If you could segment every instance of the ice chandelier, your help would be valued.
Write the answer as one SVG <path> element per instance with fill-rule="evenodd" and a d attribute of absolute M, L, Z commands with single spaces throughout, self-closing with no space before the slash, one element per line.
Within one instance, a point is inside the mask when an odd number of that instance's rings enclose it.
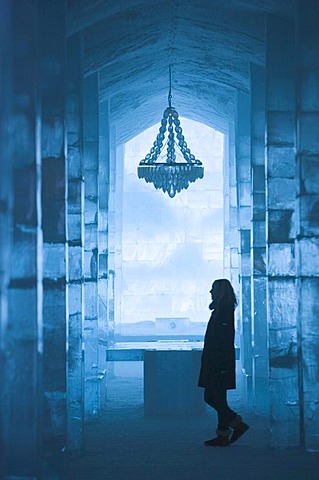
<path fill-rule="evenodd" d="M 144 178 L 147 183 L 153 183 L 156 189 L 161 189 L 172 198 L 183 189 L 187 189 L 190 183 L 204 177 L 204 168 L 201 161 L 196 159 L 188 147 L 181 128 L 177 110 L 171 104 L 172 95 L 171 92 L 171 67 L 169 67 L 169 89 L 168 102 L 169 106 L 165 109 L 158 134 L 149 153 L 145 157 L 139 164 L 138 169 L 138 178 Z M 168 130 L 166 162 L 156 162 L 166 144 L 163 146 L 166 130 Z M 178 147 L 186 162 L 176 162 L 175 144 Z M 175 142 L 175 133 L 177 140 Z"/>

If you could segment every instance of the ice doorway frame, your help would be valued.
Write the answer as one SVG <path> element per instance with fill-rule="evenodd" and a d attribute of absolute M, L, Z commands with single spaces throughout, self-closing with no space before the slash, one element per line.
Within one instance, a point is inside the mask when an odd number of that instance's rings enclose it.
<path fill-rule="evenodd" d="M 115 331 L 115 339 L 120 330 L 116 327 L 120 324 L 121 301 L 122 297 L 122 277 L 122 229 L 124 165 L 125 148 L 124 144 L 115 147 L 116 143 L 114 140 L 111 158 L 110 185 L 109 216 L 109 312 L 109 324 L 113 324 Z M 230 178 L 231 168 L 230 144 L 228 132 L 195 122 L 200 127 L 211 132 L 215 130 L 222 140 L 222 148 L 223 152 L 221 176 L 223 183 L 223 189 L 221 193 L 223 218 L 222 240 L 224 247 L 220 254 L 223 266 L 219 271 L 217 276 L 224 276 L 232 281 L 238 279 L 238 244 L 233 245 L 229 244 L 233 237 L 230 233 L 230 220 L 231 202 L 236 200 L 236 193 L 231 192 L 232 179 Z M 144 193 L 148 191 L 162 201 L 174 202 L 174 199 L 165 198 L 163 192 L 156 191 L 152 185 L 145 184 L 136 177 L 135 164 L 130 174 L 134 177 L 138 189 L 135 193 L 135 199 L 142 195 L 138 194 L 139 189 Z M 188 131 L 187 123 L 192 120 L 182 119 L 185 132 L 196 155 L 207 163 L 206 158 L 202 158 L 202 154 L 196 152 L 196 146 Z M 190 186 L 185 195 L 194 195 L 197 183 L 200 187 L 200 180 Z M 144 151 L 149 150 L 150 139 L 152 139 L 158 127 L 154 125 L 153 132 L 144 145 Z M 204 291 L 205 312 L 207 312 L 208 291 Z M 135 161 L 137 166 L 140 156 L 146 152 L 137 152 Z M 213 271 L 207 280 L 207 286 L 215 276 Z M 142 197 L 137 200 L 138 205 L 143 205 Z M 181 197 L 177 197 L 177 202 L 181 202 Z M 187 318 L 187 314 L 178 316 Z M 136 141 L 138 137 L 135 137 L 131 142 Z M 206 179 L 210 176 L 205 172 Z M 135 249 L 139 247 L 136 241 Z M 145 135 L 146 130 L 140 135 Z M 206 320 L 207 313 L 203 319 Z M 160 313 L 159 317 L 164 317 Z"/>

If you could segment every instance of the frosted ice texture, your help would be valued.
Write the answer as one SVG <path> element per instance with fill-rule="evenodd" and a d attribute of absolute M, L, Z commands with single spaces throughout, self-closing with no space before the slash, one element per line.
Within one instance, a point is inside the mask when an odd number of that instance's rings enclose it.
<path fill-rule="evenodd" d="M 122 252 L 122 301 L 121 324 L 145 321 L 153 321 L 157 318 L 180 318 L 184 323 L 186 317 L 192 322 L 208 321 L 209 288 L 213 280 L 223 275 L 223 134 L 199 123 L 182 118 L 181 123 L 188 143 L 195 156 L 203 162 L 205 170 L 204 179 L 198 180 L 172 199 L 137 177 L 137 167 L 140 160 L 145 156 L 156 137 L 158 125 L 154 126 L 126 144 L 125 151 L 123 182 Z"/>

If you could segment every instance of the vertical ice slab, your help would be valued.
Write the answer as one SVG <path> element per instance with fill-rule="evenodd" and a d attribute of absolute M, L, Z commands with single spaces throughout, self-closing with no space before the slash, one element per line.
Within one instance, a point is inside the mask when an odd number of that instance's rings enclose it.
<path fill-rule="evenodd" d="M 98 182 L 99 160 L 99 77 L 96 73 L 84 79 L 83 92 L 83 125 L 84 139 L 83 148 L 84 170 L 84 286 L 84 309 L 85 313 L 83 329 L 84 349 L 85 386 L 84 397 L 84 409 L 86 417 L 93 417 L 99 414 L 99 384 L 98 373 L 99 369 L 98 352 L 98 267 L 99 262 L 98 249 Z"/>
<path fill-rule="evenodd" d="M 251 77 L 251 154 L 252 176 L 252 203 L 251 254 L 252 276 L 251 294 L 252 302 L 252 329 L 253 351 L 253 382 L 254 408 L 256 413 L 269 415 L 269 370 L 267 308 L 266 245 L 266 231 L 265 227 L 266 213 L 265 183 L 265 95 L 265 68 L 252 64 L 250 73 Z"/>
<path fill-rule="evenodd" d="M 297 135 L 297 224 L 296 261 L 299 291 L 298 326 L 302 364 L 300 371 L 301 377 L 303 401 L 303 440 L 307 449 L 319 451 L 319 326 L 318 318 L 319 272 L 319 160 L 319 101 L 318 96 L 319 74 L 319 61 L 317 53 L 319 34 L 317 26 L 319 21 L 319 13 L 318 2 L 311 0 L 305 3 L 298 1 L 297 33 L 298 37 L 297 60 L 297 123 L 296 127 Z"/>
<path fill-rule="evenodd" d="M 268 307 L 270 384 L 270 403 L 272 442 L 273 446 L 295 446 L 300 444 L 300 413 L 302 398 L 300 394 L 297 355 L 297 316 L 296 301 L 298 293 L 295 278 L 295 248 L 294 244 L 295 232 L 294 217 L 296 190 L 294 145 L 295 131 L 294 119 L 295 111 L 295 49 L 294 26 L 290 22 L 269 16 L 267 23 L 266 82 L 266 185 L 267 212 L 266 217 L 267 245 Z"/>
<path fill-rule="evenodd" d="M 6 67 L 0 74 L 1 102 L 0 138 L 1 144 L 1 174 L 6 173 L 6 177 L 1 176 L 0 250 L 1 254 L 0 306 L 1 376 L 1 431 L 0 476 L 10 478 L 24 477 L 35 478 L 39 473 L 39 462 L 41 458 L 42 422 L 41 412 L 42 398 L 42 387 L 41 378 L 43 347 L 42 300 L 42 267 L 41 196 L 41 184 L 40 125 L 37 81 L 39 20 L 37 2 L 21 3 L 17 1 L 4 1 L 0 8 L 1 49 L 4 54 L 1 59 L 1 68 Z M 4 463 L 7 471 L 1 471 Z"/>
<path fill-rule="evenodd" d="M 241 348 L 242 354 L 243 370 L 246 381 L 246 400 L 249 408 L 252 408 L 252 325 L 251 302 L 251 250 L 250 246 L 251 242 L 251 199 L 250 195 L 251 189 L 251 122 L 250 99 L 248 94 L 238 93 L 237 98 L 237 109 L 235 135 L 236 141 L 236 167 L 237 189 L 238 215 L 239 237 L 239 279 L 240 283 L 239 308 L 239 314 L 241 322 L 241 337 L 242 343 Z"/>
<path fill-rule="evenodd" d="M 68 259 L 68 338 L 67 361 L 68 370 L 67 379 L 67 448 L 69 452 L 80 452 L 84 446 L 84 380 L 83 353 L 82 349 L 83 341 L 82 333 L 84 320 L 84 240 L 83 236 L 84 230 L 84 212 L 83 151 L 82 147 L 83 141 L 82 116 L 83 111 L 82 96 L 82 81 L 81 40 L 80 35 L 75 35 L 67 40 L 67 54 L 68 58 L 67 71 L 67 88 L 66 119 L 68 150 L 68 198 L 67 221 Z"/>

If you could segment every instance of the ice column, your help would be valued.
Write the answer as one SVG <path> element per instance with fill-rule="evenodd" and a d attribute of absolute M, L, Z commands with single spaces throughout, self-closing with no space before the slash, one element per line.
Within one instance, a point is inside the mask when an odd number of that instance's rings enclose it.
<path fill-rule="evenodd" d="M 116 156 L 112 159 L 117 161 L 113 164 L 112 181 L 115 182 L 110 203 L 112 206 L 112 215 L 113 221 L 110 227 L 112 233 L 109 246 L 111 247 L 111 262 L 113 262 L 112 268 L 114 272 L 114 276 L 110 278 L 110 299 L 113 299 L 112 304 L 113 310 L 108 327 L 109 329 L 109 339 L 111 343 L 114 338 L 115 330 L 115 317 L 117 322 L 117 326 L 120 324 L 122 311 L 122 296 L 120 292 L 122 292 L 122 250 L 123 210 L 123 195 L 124 157 L 125 153 L 124 148 L 124 144 L 119 144 L 116 149 Z"/>
<path fill-rule="evenodd" d="M 110 183 L 109 190 L 108 229 L 108 309 L 107 313 L 108 333 L 108 339 L 110 343 L 114 342 L 115 326 L 115 286 L 117 279 L 115 278 L 116 272 L 115 249 L 115 242 L 116 230 L 115 226 L 116 222 L 116 213 L 120 218 L 121 212 L 121 207 L 116 205 L 117 187 L 116 189 L 117 173 L 117 160 L 116 137 L 116 130 L 114 126 L 110 129 L 110 156 L 109 179 Z"/>
<path fill-rule="evenodd" d="M 41 134 L 42 180 L 43 248 L 43 265 L 44 287 L 43 308 L 44 342 L 43 381 L 44 393 L 44 434 L 46 447 L 51 451 L 55 450 L 60 451 L 66 444 L 66 358 L 67 292 L 66 288 L 67 274 L 66 257 L 67 253 L 66 234 L 66 151 L 65 128 L 65 0 L 50 1 L 50 0 L 39 1 L 40 17 L 40 38 L 41 106 L 42 121 Z"/>
<path fill-rule="evenodd" d="M 230 228 L 230 196 L 229 173 L 230 169 L 229 146 L 229 136 L 225 134 L 224 141 L 224 151 L 223 166 L 224 188 L 223 196 L 224 202 L 224 249 L 223 254 L 224 258 L 223 262 L 224 264 L 224 274 L 225 278 L 231 279 L 230 247 L 230 234 L 229 236 Z"/>
<path fill-rule="evenodd" d="M 280 19 L 269 17 L 267 21 L 266 82 L 266 194 L 266 214 L 268 281 L 268 309 L 270 380 L 270 409 L 272 425 L 272 442 L 274 446 L 288 446 L 299 445 L 299 403 L 297 349 L 297 294 L 295 280 L 295 224 L 294 217 L 296 192 L 294 142 L 295 128 L 295 87 L 294 26 Z"/>
<path fill-rule="evenodd" d="M 107 346 L 108 340 L 107 303 L 108 299 L 108 217 L 109 195 L 109 181 L 110 149 L 110 122 L 109 101 L 100 102 L 99 117 L 99 205 L 98 224 L 99 246 L 99 260 L 98 283 L 99 313 L 98 311 L 99 323 L 99 337 Z"/>
<path fill-rule="evenodd" d="M 246 380 L 247 406 L 252 407 L 252 341 L 251 330 L 252 326 L 251 319 L 251 262 L 250 255 L 251 201 L 251 161 L 250 157 L 251 153 L 250 148 L 250 99 L 248 95 L 242 93 L 238 93 L 237 102 L 236 133 L 236 170 L 238 190 L 237 191 L 238 203 L 239 245 L 239 258 L 240 262 L 239 266 L 240 284 L 240 304 L 242 324 L 242 343 L 241 347 L 243 366 L 243 370 Z"/>
<path fill-rule="evenodd" d="M 82 98 L 82 76 L 81 53 L 82 44 L 80 36 L 76 34 L 69 38 L 67 44 L 67 96 L 66 111 L 68 170 L 68 197 L 67 220 L 68 260 L 69 277 L 68 282 L 68 351 L 67 355 L 68 369 L 67 396 L 67 450 L 77 453 L 83 449 L 84 400 L 84 374 L 82 344 L 82 332 L 84 321 L 84 276 L 83 272 L 84 256 L 84 200 L 82 115 L 83 111 Z"/>
<path fill-rule="evenodd" d="M 257 414 L 269 414 L 269 367 L 268 344 L 267 311 L 267 301 L 266 297 L 267 287 L 266 264 L 266 244 L 265 221 L 266 212 L 265 197 L 265 69 L 251 63 L 251 155 L 252 189 L 251 203 L 252 213 L 251 240 L 252 282 L 251 288 L 253 351 L 253 379 L 254 409 Z"/>
<path fill-rule="evenodd" d="M 2 54 L 0 57 L 0 92 L 1 104 L 0 127 L 0 171 L 0 203 L 1 207 L 0 212 L 0 275 L 0 405 L 4 405 L 4 391 L 5 387 L 4 383 L 5 371 L 5 331 L 8 320 L 8 288 L 10 279 L 9 274 L 10 269 L 11 223 L 12 217 L 11 176 L 10 137 L 10 133 L 9 123 L 12 94 L 11 88 L 12 84 L 11 75 L 11 52 L 10 11 L 9 0 L 0 3 L 0 42 Z M 2 408 L 0 411 L 0 478 L 4 477 L 3 467 L 4 463 L 4 450 L 5 442 L 3 436 L 3 426 L 5 413 Z"/>
<path fill-rule="evenodd" d="M 83 125 L 84 133 L 84 179 L 85 183 L 84 218 L 85 237 L 84 246 L 84 269 L 85 281 L 84 288 L 85 310 L 84 330 L 85 354 L 85 417 L 91 417 L 98 416 L 99 410 L 98 342 L 98 251 L 98 184 L 99 162 L 99 75 L 94 74 L 84 79 Z"/>
<path fill-rule="evenodd" d="M 41 169 L 38 88 L 38 13 L 36 1 L 23 2 L 12 0 L 8 2 L 1 2 L 1 50 L 9 56 L 1 59 L 1 67 L 5 66 L 9 69 L 0 74 L 0 90 L 8 97 L 1 97 L 1 119 L 4 113 L 12 113 L 8 124 L 1 123 L 1 163 L 1 173 L 8 173 L 8 167 L 12 166 L 12 183 L 7 177 L 5 186 L 1 175 L 1 234 L 0 246 L 1 256 L 1 268 L 5 266 L 9 267 L 5 276 L 1 269 L 1 349 L 3 364 L 1 375 L 1 425 L 1 455 L 5 455 L 6 471 L 6 478 L 34 478 L 39 474 L 41 435 L 41 407 L 42 403 L 40 375 L 43 346 L 42 327 L 42 261 L 41 257 L 42 245 L 41 222 Z M 11 245 L 9 249 L 8 214 L 12 230 Z M 8 136 L 10 137 L 11 149 L 7 146 Z M 10 87 L 5 82 L 6 77 L 10 82 Z"/>
<path fill-rule="evenodd" d="M 302 359 L 300 370 L 303 402 L 302 417 L 303 421 L 302 438 L 307 449 L 319 451 L 319 306 L 318 302 L 319 294 L 319 59 L 318 55 L 319 35 L 318 27 L 319 21 L 319 6 L 317 1 L 310 0 L 306 2 L 298 2 L 297 42 L 298 47 L 297 56 L 297 166 L 297 228 L 296 251 L 296 266 L 299 291 L 298 320 L 298 329 Z"/>
<path fill-rule="evenodd" d="M 229 248 L 229 256 L 230 280 L 237 296 L 239 292 L 239 277 L 238 254 L 239 239 L 238 230 L 237 198 L 236 160 L 235 147 L 235 135 L 234 126 L 230 124 L 229 134 L 227 138 L 228 141 L 225 150 L 225 162 L 229 161 L 228 172 L 228 178 L 229 182 L 228 191 L 228 201 L 229 211 L 227 215 L 228 217 L 228 230 L 225 229 L 225 243 Z M 227 200 L 227 194 L 226 196 L 225 204 Z"/>
<path fill-rule="evenodd" d="M 232 215 L 232 208 L 235 207 L 231 204 L 232 196 L 232 189 L 230 176 L 233 172 L 231 162 L 235 160 L 234 149 L 234 144 L 231 156 L 230 151 L 231 148 L 230 143 L 230 134 L 224 136 L 224 167 L 223 171 L 224 179 L 224 276 L 232 282 L 234 288 L 237 292 L 238 274 L 238 253 L 237 255 L 237 261 L 233 266 L 232 255 L 232 249 L 236 247 L 238 252 L 238 238 L 237 215 Z M 234 225 L 232 221 L 234 217 L 236 221 Z M 237 281 L 236 284 L 233 283 L 234 277 Z M 233 231 L 235 231 L 235 240 L 233 237 Z M 236 174 L 235 176 L 235 190 L 236 188 Z M 236 192 L 234 197 L 237 202 Z M 236 271 L 234 275 L 234 267 Z"/>

